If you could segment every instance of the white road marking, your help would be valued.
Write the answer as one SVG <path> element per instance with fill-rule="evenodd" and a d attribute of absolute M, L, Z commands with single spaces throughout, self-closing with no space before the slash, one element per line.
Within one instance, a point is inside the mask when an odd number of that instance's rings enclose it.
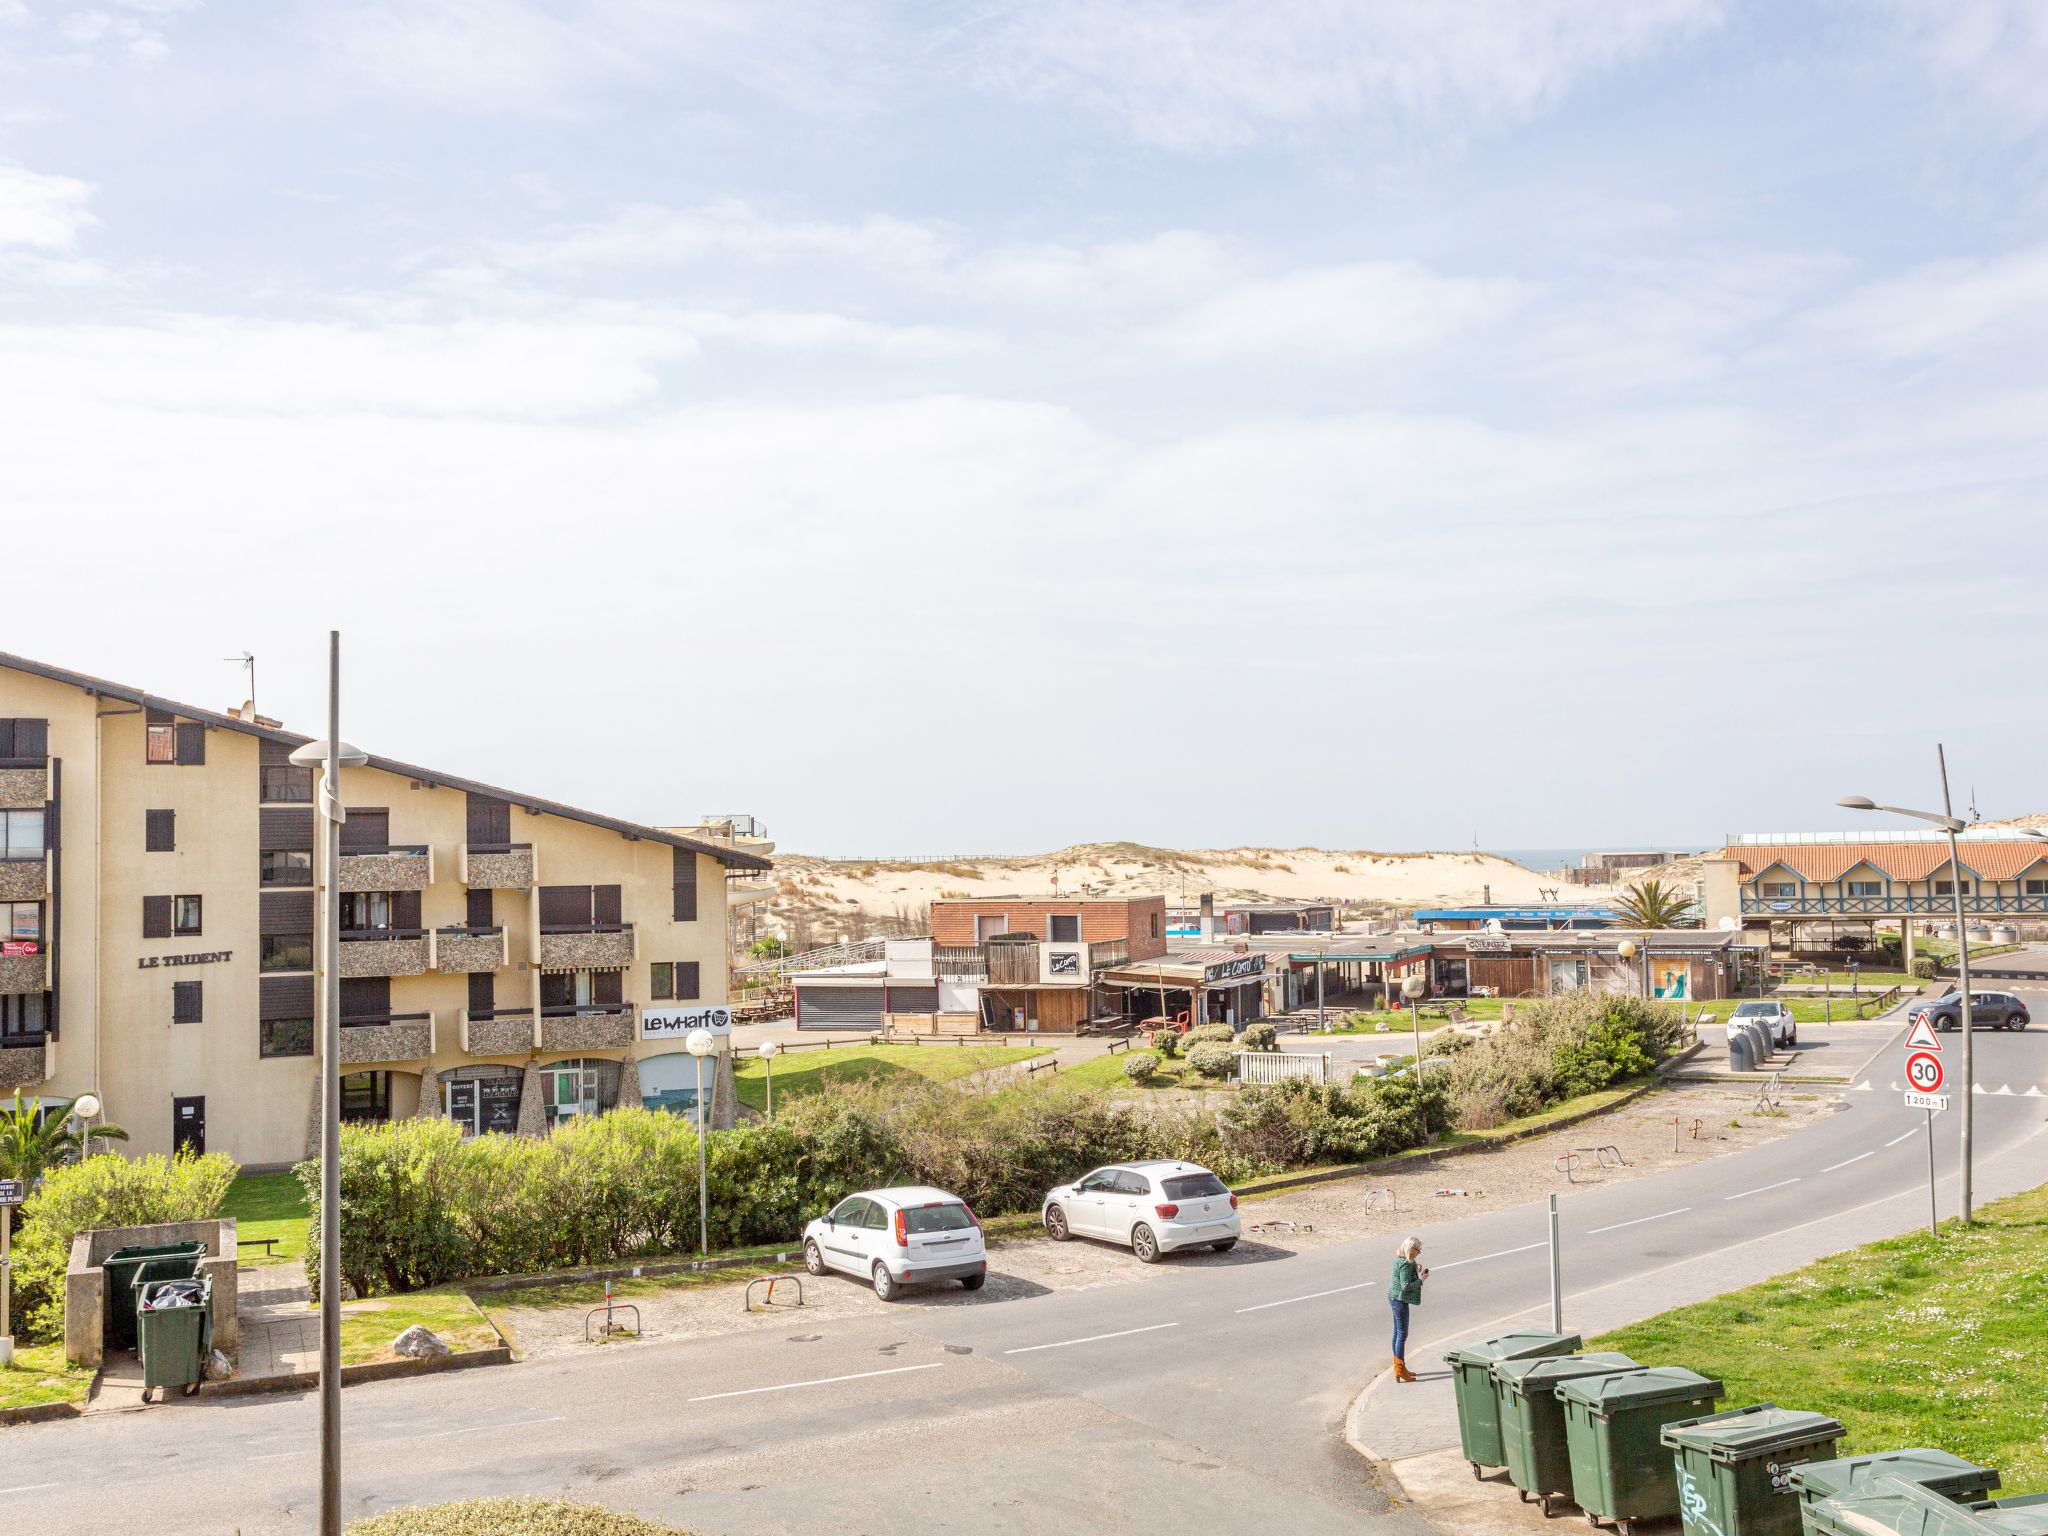
<path fill-rule="evenodd" d="M 1867 1079 L 1855 1085 L 1852 1091 L 1875 1091 L 1873 1083 Z"/>
<path fill-rule="evenodd" d="M 1587 1235 L 1597 1235 L 1686 1213 L 1691 1207 L 1683 1207 L 1657 1215 L 1649 1216 L 1590 1230 Z"/>
<path fill-rule="evenodd" d="M 1066 1347 L 1156 1331 L 1179 1326 L 1176 1321 L 1120 1331 L 1037 1345 L 1021 1347 L 1004 1351 L 1005 1356 Z"/>
<path fill-rule="evenodd" d="M 1255 1305 L 1235 1310 L 1240 1314 L 1259 1311 L 1338 1294 L 1342 1294 L 1379 1285 L 1378 1281 L 1360 1283 L 1295 1297 Z"/>
<path fill-rule="evenodd" d="M 883 1369 L 840 1376 L 731 1391 L 689 1398 L 685 1402 L 695 1403 L 725 1399 L 740 1396 L 783 1391 L 939 1368 L 945 1362 L 931 1362 L 922 1364 Z"/>
<path fill-rule="evenodd" d="M 1904 1133 L 1885 1144 L 1886 1149 L 1921 1133 L 1919 1127 Z"/>
<path fill-rule="evenodd" d="M 1822 1169 L 1822 1173 L 1831 1172 L 1860 1161 L 1873 1155 L 1876 1148 L 1846 1160 Z"/>
<path fill-rule="evenodd" d="M 1800 1181 L 1798 1176 L 1772 1184 L 1726 1196 L 1725 1200 L 1737 1200 L 1791 1185 Z"/>
<path fill-rule="evenodd" d="M 32 1491 L 60 1486 L 59 1482 L 46 1482 L 32 1485 L 21 1485 L 5 1488 L 0 1488 L 0 1495 Z"/>
<path fill-rule="evenodd" d="M 1548 1246 L 1546 1242 L 1538 1242 L 1499 1252 L 1451 1261 L 1446 1263 L 1430 1266 L 1433 1272 L 1520 1253 Z"/>

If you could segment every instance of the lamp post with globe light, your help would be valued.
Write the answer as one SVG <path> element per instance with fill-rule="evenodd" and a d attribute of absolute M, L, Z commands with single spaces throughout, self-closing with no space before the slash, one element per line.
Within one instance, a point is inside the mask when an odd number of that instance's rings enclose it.
<path fill-rule="evenodd" d="M 1427 989 L 1427 981 L 1421 975 L 1411 974 L 1402 980 L 1401 991 L 1410 1006 L 1415 1055 L 1415 1068 L 1418 1086 L 1421 1080 L 1423 1057 L 1422 1036 L 1420 1026 L 1419 1004 Z"/>
<path fill-rule="evenodd" d="M 757 1047 L 757 1056 L 762 1060 L 766 1074 L 766 1111 L 769 1122 L 773 1124 L 772 1077 L 772 1061 L 779 1053 L 780 1048 L 774 1040 L 766 1040 Z"/>
<path fill-rule="evenodd" d="M 707 1169 L 708 1111 L 704 1089 L 704 1058 L 716 1048 L 714 1038 L 709 1031 L 700 1028 L 691 1031 L 685 1039 L 685 1048 L 694 1059 L 696 1076 L 696 1110 L 699 1174 L 700 1255 L 708 1255 L 708 1173 Z"/>

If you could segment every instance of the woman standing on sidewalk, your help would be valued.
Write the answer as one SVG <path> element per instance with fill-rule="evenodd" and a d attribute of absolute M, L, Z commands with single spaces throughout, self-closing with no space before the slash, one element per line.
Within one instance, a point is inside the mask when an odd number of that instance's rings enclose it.
<path fill-rule="evenodd" d="M 1408 1338 L 1411 1307 L 1421 1303 L 1423 1285 L 1430 1272 L 1417 1263 L 1423 1245 L 1418 1238 L 1411 1236 L 1397 1248 L 1388 1295 L 1393 1321 L 1392 1351 L 1394 1372 L 1397 1382 L 1413 1382 L 1418 1379 L 1405 1365 L 1405 1352 Z"/>

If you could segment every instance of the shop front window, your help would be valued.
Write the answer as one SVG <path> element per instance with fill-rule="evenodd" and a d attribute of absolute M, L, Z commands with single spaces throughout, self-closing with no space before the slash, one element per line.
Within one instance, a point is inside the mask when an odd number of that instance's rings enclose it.
<path fill-rule="evenodd" d="M 541 1068 L 540 1075 L 545 1097 L 545 1118 L 551 1127 L 584 1116 L 602 1114 L 616 1106 L 621 1070 L 617 1062 L 600 1059 L 576 1059 L 555 1063 Z"/>
<path fill-rule="evenodd" d="M 443 1078 L 442 1088 L 444 1113 L 459 1126 L 465 1138 L 485 1133 L 516 1134 L 518 1127 L 524 1072 L 517 1067 L 484 1065 L 457 1069 Z"/>
<path fill-rule="evenodd" d="M 387 1070 L 345 1074 L 341 1080 L 340 1119 L 344 1122 L 382 1122 L 390 1120 L 390 1074 Z"/>

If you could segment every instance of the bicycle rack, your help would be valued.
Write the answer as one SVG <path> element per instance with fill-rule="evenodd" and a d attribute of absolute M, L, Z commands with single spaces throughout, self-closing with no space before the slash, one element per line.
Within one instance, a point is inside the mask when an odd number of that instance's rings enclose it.
<path fill-rule="evenodd" d="M 1575 1172 L 1581 1165 L 1581 1159 L 1577 1152 L 1568 1152 L 1556 1157 L 1554 1164 L 1555 1169 L 1564 1175 L 1569 1185 L 1575 1182 Z"/>
<path fill-rule="evenodd" d="M 1370 1189 L 1365 1192 L 1365 1207 L 1368 1211 L 1376 1209 L 1384 1209 L 1390 1212 L 1398 1211 L 1396 1192 L 1392 1188 Z"/>
<path fill-rule="evenodd" d="M 1595 1149 L 1597 1165 L 1601 1167 L 1626 1167 L 1630 1165 L 1615 1144 L 1607 1144 Z"/>
<path fill-rule="evenodd" d="M 1782 1072 L 1771 1075 L 1761 1086 L 1757 1100 L 1751 1113 L 1765 1113 L 1780 1108 L 1782 1103 L 1782 1093 L 1781 1088 Z"/>
<path fill-rule="evenodd" d="M 765 1308 L 772 1308 L 774 1287 L 779 1283 L 787 1281 L 796 1285 L 797 1298 L 795 1305 L 801 1308 L 805 1303 L 801 1276 L 794 1274 L 783 1274 L 771 1276 L 758 1276 L 748 1281 L 743 1294 L 743 1313 L 753 1311 L 751 1299 L 754 1287 L 763 1285 L 767 1288 L 763 1304 Z"/>
<path fill-rule="evenodd" d="M 638 1337 L 642 1330 L 639 1310 L 636 1304 L 618 1304 L 614 1302 L 612 1280 L 605 1281 L 605 1299 L 603 1305 L 592 1309 L 586 1314 L 584 1333 L 586 1342 L 592 1342 L 591 1323 L 601 1312 L 605 1320 L 599 1330 L 601 1336 L 607 1338 L 613 1335 L 630 1333 Z M 615 1314 L 632 1312 L 632 1324 L 630 1328 L 614 1321 Z"/>

